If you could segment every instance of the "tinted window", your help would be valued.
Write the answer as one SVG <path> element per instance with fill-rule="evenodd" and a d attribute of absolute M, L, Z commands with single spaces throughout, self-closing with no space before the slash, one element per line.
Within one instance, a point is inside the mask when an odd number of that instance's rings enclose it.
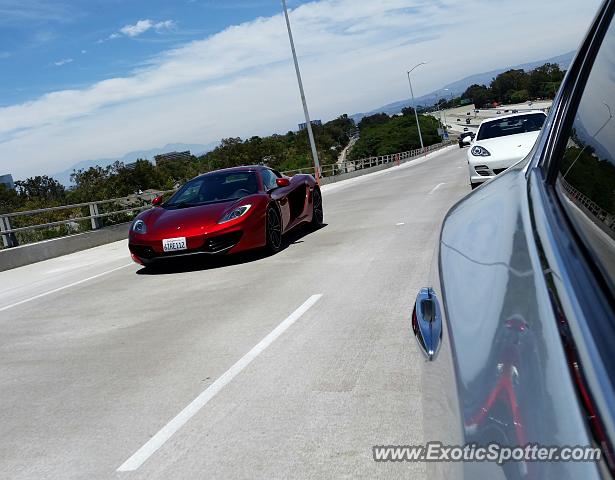
<path fill-rule="evenodd" d="M 186 184 L 163 205 L 168 208 L 178 208 L 232 200 L 256 193 L 258 192 L 256 175 L 252 172 L 220 172 L 205 175 L 192 180 Z"/>
<path fill-rule="evenodd" d="M 557 184 L 557 188 L 563 203 L 579 233 L 611 286 L 615 285 L 615 122 L 612 117 L 615 112 L 615 30 L 611 24 L 594 63 L 577 110 L 561 164 Z"/>
<path fill-rule="evenodd" d="M 263 180 L 264 187 L 267 191 L 273 189 L 277 187 L 276 180 L 277 177 L 271 170 L 265 169 L 261 171 L 262 180 Z"/>
<path fill-rule="evenodd" d="M 504 118 L 500 120 L 487 122 L 482 125 L 479 130 L 477 140 L 482 140 L 517 134 L 532 132 L 540 130 L 547 116 L 542 113 L 532 113 L 534 114 L 520 115 L 514 117 Z"/>

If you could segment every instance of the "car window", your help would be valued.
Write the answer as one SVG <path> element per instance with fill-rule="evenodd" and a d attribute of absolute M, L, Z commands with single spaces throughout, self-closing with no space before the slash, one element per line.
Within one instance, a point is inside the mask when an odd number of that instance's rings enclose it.
<path fill-rule="evenodd" d="M 522 115 L 506 118 L 500 120 L 483 123 L 479 130 L 477 140 L 483 140 L 517 134 L 539 131 L 544 123 L 546 115 L 542 113 L 534 113 L 530 114 Z"/>
<path fill-rule="evenodd" d="M 256 177 L 254 172 L 220 172 L 205 175 L 192 180 L 179 189 L 177 193 L 170 198 L 163 206 L 167 208 L 179 208 L 233 200 L 257 193 L 258 190 Z"/>
<path fill-rule="evenodd" d="M 267 191 L 273 189 L 277 187 L 276 181 L 277 177 L 271 170 L 267 169 L 263 169 L 262 171 L 261 169 L 261 174 L 263 181 L 264 187 Z"/>
<path fill-rule="evenodd" d="M 556 187 L 563 204 L 579 234 L 612 288 L 615 284 L 615 122 L 612 117 L 615 112 L 615 27 L 611 24 L 595 60 L 576 113 L 559 169 Z"/>

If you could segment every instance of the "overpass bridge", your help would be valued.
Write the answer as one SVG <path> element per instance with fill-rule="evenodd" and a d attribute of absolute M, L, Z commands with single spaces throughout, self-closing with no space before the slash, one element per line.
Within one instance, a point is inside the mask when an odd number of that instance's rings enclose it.
<path fill-rule="evenodd" d="M 423 442 L 420 379 L 423 361 L 411 333 L 409 318 L 416 291 L 425 284 L 441 222 L 447 210 L 469 192 L 465 152 L 454 146 L 404 164 L 323 186 L 326 227 L 314 232 L 303 230 L 293 233 L 279 254 L 176 261 L 156 272 L 148 272 L 130 261 L 125 239 L 0 273 L 0 381 L 2 397 L 0 404 L 0 477 L 20 480 L 47 478 L 79 479 L 260 478 L 425 478 L 422 464 L 374 463 L 370 447 L 380 444 L 418 444 Z"/>

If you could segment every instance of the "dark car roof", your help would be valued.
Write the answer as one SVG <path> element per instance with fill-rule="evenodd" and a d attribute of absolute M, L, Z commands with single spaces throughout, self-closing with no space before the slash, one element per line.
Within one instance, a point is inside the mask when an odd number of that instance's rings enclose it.
<path fill-rule="evenodd" d="M 222 169 L 215 170 L 201 174 L 193 178 L 200 178 L 208 175 L 220 173 L 243 172 L 254 172 L 258 170 L 266 169 L 267 167 L 260 165 L 250 165 L 246 166 L 239 166 Z"/>

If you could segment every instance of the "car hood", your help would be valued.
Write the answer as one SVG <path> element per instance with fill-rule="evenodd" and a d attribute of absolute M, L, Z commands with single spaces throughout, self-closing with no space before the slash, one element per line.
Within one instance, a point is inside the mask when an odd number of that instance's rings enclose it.
<path fill-rule="evenodd" d="M 243 199 L 176 209 L 160 207 L 149 209 L 141 218 L 145 221 L 149 233 L 177 232 L 177 233 L 202 229 L 207 227 L 216 225 L 225 212 L 237 205 L 248 203 L 246 198 Z"/>
<path fill-rule="evenodd" d="M 531 132 L 494 138 L 490 139 L 475 141 L 471 146 L 481 146 L 485 148 L 493 155 L 502 155 L 500 154 L 511 155 L 521 158 L 525 157 L 530 152 L 536 141 L 541 131 L 534 131 L 536 132 Z"/>

